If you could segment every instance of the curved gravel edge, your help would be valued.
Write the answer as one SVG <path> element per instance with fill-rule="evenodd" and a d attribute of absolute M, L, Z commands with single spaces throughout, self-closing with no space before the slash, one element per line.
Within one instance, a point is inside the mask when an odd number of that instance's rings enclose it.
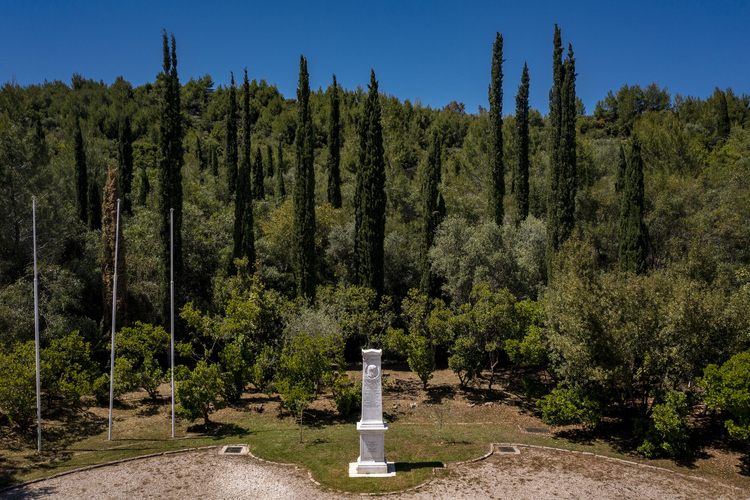
<path fill-rule="evenodd" d="M 465 461 L 448 464 L 443 463 L 442 467 L 433 468 L 431 478 L 413 487 L 402 490 L 382 493 L 359 493 L 340 490 L 328 487 L 315 480 L 309 468 L 307 469 L 309 480 L 320 488 L 326 488 L 341 494 L 356 496 L 381 496 L 396 495 L 416 491 L 430 484 L 434 481 L 437 470 L 482 461 L 493 455 L 496 446 L 513 446 L 521 448 L 527 448 L 554 451 L 591 456 L 597 458 L 632 466 L 641 467 L 719 486 L 744 494 L 745 490 L 739 487 L 729 485 L 702 477 L 690 475 L 665 468 L 593 453 L 546 446 L 517 443 L 490 443 L 490 451 L 481 457 Z M 19 488 L 36 483 L 76 473 L 137 460 L 201 450 L 220 448 L 225 445 L 214 445 L 212 446 L 196 447 L 138 456 L 96 464 L 58 473 L 51 476 L 39 478 L 0 488 L 0 494 L 11 489 Z M 248 450 L 248 455 L 259 461 L 282 466 L 293 466 L 300 468 L 299 464 L 268 461 L 256 456 Z M 243 443 L 236 446 L 248 446 Z"/>
<path fill-rule="evenodd" d="M 224 445 L 213 445 L 215 446 L 196 447 L 137 456 L 127 458 L 123 459 L 96 464 L 61 472 L 50 476 L 34 479 L 0 488 L 0 494 L 8 490 L 18 488 L 75 473 L 132 461 L 161 456 L 215 448 L 219 448 Z"/>
<path fill-rule="evenodd" d="M 707 483 L 733 490 L 741 494 L 746 492 L 744 488 L 729 485 L 702 477 L 686 474 L 665 468 L 607 456 L 593 453 L 552 447 L 547 446 L 515 443 L 492 443 L 493 451 L 495 446 L 512 446 L 563 452 L 568 453 L 592 456 L 597 458 L 632 466 L 640 467 L 676 475 L 680 477 Z M 484 458 L 488 457 L 488 454 Z"/>

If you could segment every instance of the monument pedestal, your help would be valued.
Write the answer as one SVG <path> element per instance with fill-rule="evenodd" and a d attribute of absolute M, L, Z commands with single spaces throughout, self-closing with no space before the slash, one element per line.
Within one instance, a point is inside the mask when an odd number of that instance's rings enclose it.
<path fill-rule="evenodd" d="M 384 436 L 388 426 L 382 419 L 382 396 L 380 362 L 381 350 L 372 350 L 363 350 L 363 375 L 362 416 L 361 421 L 357 423 L 357 429 L 360 434 L 360 454 L 356 462 L 350 463 L 349 477 L 382 477 L 395 476 L 395 464 L 386 460 L 384 453 Z"/>

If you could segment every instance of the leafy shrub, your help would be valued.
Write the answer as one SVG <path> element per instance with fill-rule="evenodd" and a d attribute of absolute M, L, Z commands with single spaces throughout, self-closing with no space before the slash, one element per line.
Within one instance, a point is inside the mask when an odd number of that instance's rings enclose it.
<path fill-rule="evenodd" d="M 482 367 L 482 363 L 485 359 L 485 355 L 484 351 L 474 338 L 466 336 L 460 336 L 456 341 L 452 349 L 452 354 L 448 360 L 448 366 L 459 378 L 461 388 L 465 388 L 467 384 L 473 380 L 481 373 Z"/>
<path fill-rule="evenodd" d="M 284 406 L 291 411 L 300 422 L 300 441 L 302 437 L 302 422 L 303 412 L 315 398 L 324 380 L 329 379 L 332 371 L 332 360 L 339 366 L 342 362 L 343 345 L 339 337 L 310 335 L 301 332 L 296 335 L 284 348 L 280 357 L 276 380 L 276 387 L 282 398 Z"/>
<path fill-rule="evenodd" d="M 30 341 L 23 343 L 17 343 L 12 352 L 6 353 L 0 352 L 0 413 L 6 416 L 10 423 L 24 430 L 30 429 L 36 416 L 35 365 L 35 341 Z"/>
<path fill-rule="evenodd" d="M 176 411 L 191 422 L 202 417 L 206 426 L 210 423 L 209 416 L 211 412 L 222 407 L 225 403 L 220 398 L 223 388 L 221 374 L 218 364 L 208 364 L 205 360 L 201 360 L 192 371 L 181 365 L 175 369 L 177 382 L 175 390 L 175 397 L 178 404 Z"/>
<path fill-rule="evenodd" d="M 406 334 L 403 329 L 397 329 L 391 328 L 387 331 L 385 342 L 387 348 L 406 355 L 408 364 L 411 371 L 419 377 L 423 384 L 423 387 L 426 391 L 428 382 L 433 376 L 435 369 L 435 365 L 429 341 L 427 338 L 417 332 L 410 334 Z"/>
<path fill-rule="evenodd" d="M 240 399 L 248 383 L 251 379 L 251 368 L 246 361 L 247 353 L 241 338 L 226 345 L 219 354 L 222 370 L 222 377 L 223 385 L 222 397 L 228 401 L 236 402 Z"/>
<path fill-rule="evenodd" d="M 352 384 L 347 375 L 336 375 L 332 384 L 331 383 L 336 408 L 339 414 L 344 417 L 348 416 L 355 411 L 361 409 L 362 397 L 362 384 L 360 380 Z"/>
<path fill-rule="evenodd" d="M 668 456 L 679 456 L 685 453 L 687 449 L 687 443 L 691 426 L 687 424 L 688 405 L 685 393 L 677 391 L 672 391 L 667 393 L 662 402 L 654 405 L 650 419 L 647 424 L 643 423 L 635 430 L 644 436 L 643 440 L 637 451 L 646 457 L 651 458 L 663 455 Z"/>
<path fill-rule="evenodd" d="M 512 363 L 526 363 L 532 365 L 543 365 L 547 363 L 548 359 L 548 348 L 542 329 L 536 325 L 530 325 L 524 334 L 523 340 L 511 339 L 507 339 L 505 343 L 505 349 Z"/>
<path fill-rule="evenodd" d="M 713 409 L 721 408 L 730 412 L 734 418 L 726 421 L 725 425 L 731 436 L 750 444 L 750 350 L 735 355 L 720 367 L 714 364 L 708 366 L 704 371 L 704 376 L 698 379 L 698 384 L 705 389 L 704 400 L 707 406 Z"/>
<path fill-rule="evenodd" d="M 92 382 L 94 377 L 90 355 L 90 344 L 84 340 L 77 330 L 63 337 L 52 340 L 50 346 L 41 351 L 41 383 L 49 399 L 56 397 L 62 398 L 65 403 L 75 406 L 79 405 L 83 396 L 91 394 Z"/>
<path fill-rule="evenodd" d="M 116 344 L 115 381 L 115 391 L 120 395 L 125 392 L 141 387 L 148 393 L 150 398 L 154 399 L 158 398 L 158 388 L 166 375 L 166 371 L 161 368 L 155 356 L 161 353 L 166 353 L 170 340 L 169 334 L 160 326 L 155 326 L 146 323 L 136 322 L 134 326 L 124 328 L 116 334 L 115 340 Z"/>
<path fill-rule="evenodd" d="M 584 393 L 582 389 L 576 388 L 570 389 L 558 387 L 550 394 L 541 399 L 537 404 L 542 409 L 542 419 L 546 424 L 556 426 L 579 424 L 583 424 L 591 428 L 596 427 L 601 419 L 600 403 L 595 399 Z"/>
<path fill-rule="evenodd" d="M 264 393 L 269 394 L 274 392 L 274 387 L 273 380 L 275 376 L 278 361 L 276 352 L 271 346 L 265 345 L 256 359 L 251 369 L 251 381 L 257 389 Z"/>

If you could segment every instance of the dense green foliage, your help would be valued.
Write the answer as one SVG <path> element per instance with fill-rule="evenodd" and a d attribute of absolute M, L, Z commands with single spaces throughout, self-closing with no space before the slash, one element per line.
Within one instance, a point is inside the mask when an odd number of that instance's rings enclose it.
<path fill-rule="evenodd" d="M 721 366 L 711 364 L 705 368 L 703 377 L 699 379 L 699 384 L 706 390 L 705 401 L 710 408 L 715 409 L 721 408 L 730 412 L 733 418 L 726 421 L 726 428 L 732 436 L 745 442 L 750 442 L 750 351 L 744 351 L 735 355 Z"/>
<path fill-rule="evenodd" d="M 158 355 L 166 352 L 171 337 L 162 327 L 136 322 L 134 326 L 121 329 L 116 336 L 115 342 L 117 359 L 122 360 L 119 367 L 127 367 L 127 370 L 119 370 L 116 363 L 115 377 L 129 382 L 127 390 L 143 388 L 153 400 L 158 397 L 158 387 L 168 373 L 161 367 L 158 361 Z"/>

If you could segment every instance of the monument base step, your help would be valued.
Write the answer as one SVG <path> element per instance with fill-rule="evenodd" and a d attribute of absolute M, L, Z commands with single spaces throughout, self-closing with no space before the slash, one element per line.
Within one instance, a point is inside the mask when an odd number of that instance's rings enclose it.
<path fill-rule="evenodd" d="M 395 466 L 395 462 L 375 463 L 370 464 L 355 462 L 351 462 L 349 468 L 349 477 L 392 477 L 396 475 Z"/>

